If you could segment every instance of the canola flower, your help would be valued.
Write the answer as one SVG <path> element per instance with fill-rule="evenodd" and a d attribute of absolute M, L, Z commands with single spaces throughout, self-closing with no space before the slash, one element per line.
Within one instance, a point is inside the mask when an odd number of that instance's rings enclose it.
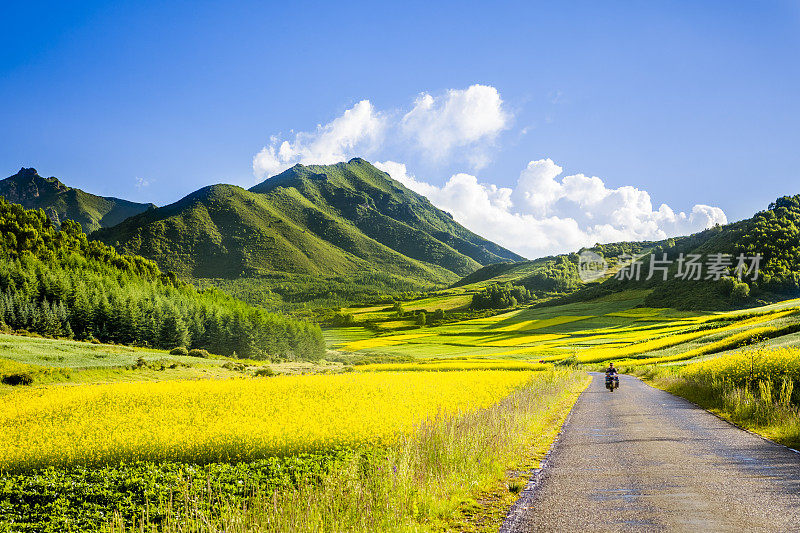
<path fill-rule="evenodd" d="M 625 366 L 637 366 L 687 360 L 705 354 L 712 353 L 736 347 L 742 343 L 759 337 L 763 335 L 766 336 L 779 331 L 778 328 L 767 326 L 749 329 L 729 336 L 717 341 L 706 344 L 702 346 L 673 355 L 630 360 L 625 362 Z"/>
<path fill-rule="evenodd" d="M 712 380 L 716 379 L 725 381 L 734 385 L 743 386 L 761 381 L 770 381 L 774 383 L 780 383 L 785 379 L 800 384 L 800 349 L 792 347 L 766 350 L 749 350 L 688 364 L 679 369 L 679 373 L 686 377 Z"/>
<path fill-rule="evenodd" d="M 619 349 L 605 348 L 590 350 L 588 354 L 582 354 L 578 356 L 578 362 L 583 363 L 591 363 L 605 361 L 612 359 L 623 359 L 630 356 L 669 347 L 710 335 L 733 330 L 747 326 L 754 326 L 761 323 L 798 313 L 798 309 L 794 308 L 788 310 L 761 314 L 756 316 L 738 321 L 732 324 L 714 329 L 704 330 L 678 334 L 674 334 L 630 345 Z"/>
<path fill-rule="evenodd" d="M 546 319 L 538 319 L 522 321 L 511 325 L 495 328 L 494 331 L 527 331 L 539 329 L 552 326 L 560 325 L 572 322 L 593 318 L 591 315 L 583 316 L 573 316 L 559 316 Z"/>
<path fill-rule="evenodd" d="M 326 451 L 363 445 L 380 446 L 391 444 L 399 435 L 412 431 L 416 425 L 439 414 L 473 411 L 493 404 L 533 378 L 532 372 L 475 371 L 452 373 L 405 372 L 372 374 L 357 373 L 321 376 L 280 376 L 276 378 L 134 383 L 49 387 L 16 392 L 0 399 L 0 471 L 22 471 L 45 466 L 94 465 L 141 461 L 224 462 L 259 459 L 267 456 Z"/>
<path fill-rule="evenodd" d="M 384 347 L 403 344 L 410 340 L 431 336 L 431 333 L 419 333 L 417 334 L 400 334 L 380 337 L 376 337 L 352 342 L 346 344 L 341 347 L 343 350 L 354 351 L 373 348 Z"/>
<path fill-rule="evenodd" d="M 495 370 L 518 371 L 540 371 L 552 369 L 552 365 L 544 364 L 536 362 L 524 361 L 482 359 L 469 360 L 443 360 L 422 361 L 407 363 L 381 363 L 356 366 L 358 371 L 365 372 L 410 371 L 444 372 L 453 371 L 481 370 L 486 371 Z"/>

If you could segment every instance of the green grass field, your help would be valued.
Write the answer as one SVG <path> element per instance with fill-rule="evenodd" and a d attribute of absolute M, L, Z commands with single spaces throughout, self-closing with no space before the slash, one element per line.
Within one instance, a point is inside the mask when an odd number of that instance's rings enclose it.
<path fill-rule="evenodd" d="M 548 307 L 519 309 L 489 317 L 472 319 L 438 326 L 382 332 L 355 327 L 325 331 L 329 349 L 344 353 L 420 359 L 472 358 L 484 357 L 555 362 L 573 357 L 584 363 L 678 358 L 685 352 L 691 359 L 708 357 L 708 352 L 720 352 L 761 341 L 771 346 L 792 345 L 800 339 L 792 330 L 800 321 L 800 300 L 790 300 L 752 310 L 714 313 L 696 313 L 663 308 L 640 308 L 647 291 L 629 291 L 591 301 Z M 374 307 L 360 309 L 366 315 L 389 312 Z M 735 345 L 726 346 L 726 338 Z"/>

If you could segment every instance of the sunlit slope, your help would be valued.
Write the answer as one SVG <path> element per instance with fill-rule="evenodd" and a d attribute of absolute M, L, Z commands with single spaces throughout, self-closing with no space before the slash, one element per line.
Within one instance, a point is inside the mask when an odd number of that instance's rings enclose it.
<path fill-rule="evenodd" d="M 689 360 L 723 352 L 756 342 L 792 344 L 799 342 L 796 334 L 800 329 L 800 301 L 792 300 L 754 310 L 720 313 L 702 313 L 684 312 L 671 309 L 638 307 L 647 295 L 647 291 L 627 291 L 595 300 L 551 307 L 518 310 L 496 315 L 437 326 L 379 334 L 359 328 L 349 328 L 338 335 L 328 334 L 328 346 L 345 354 L 382 355 L 397 357 L 411 357 L 423 360 L 460 358 L 470 362 L 485 359 L 487 364 L 496 364 L 497 358 L 555 362 L 570 359 L 577 363 L 594 364 L 611 360 L 633 365 Z"/>
<path fill-rule="evenodd" d="M 154 259 L 164 268 L 191 277 L 228 278 L 283 272 L 320 276 L 344 275 L 368 271 L 377 271 L 428 283 L 449 283 L 489 262 L 520 259 L 516 255 L 466 230 L 420 196 L 408 190 L 363 160 L 354 160 L 348 163 L 316 167 L 297 166 L 249 190 L 229 185 L 216 185 L 202 189 L 173 204 L 128 220 L 116 227 L 99 232 L 96 236 L 105 242 L 119 245 L 122 249 Z"/>
<path fill-rule="evenodd" d="M 33 168 L 23 168 L 16 174 L 0 181 L 0 195 L 10 202 L 20 204 L 29 209 L 43 209 L 53 223 L 58 227 L 63 219 L 70 219 L 80 223 L 85 233 L 90 233 L 102 227 L 108 227 L 118 224 L 127 218 L 156 207 L 152 204 L 143 204 L 111 197 L 101 197 L 67 186 L 54 177 L 44 178 Z"/>
<path fill-rule="evenodd" d="M 473 233 L 459 224 L 447 213 L 433 206 L 427 198 L 410 190 L 363 159 L 357 158 L 345 163 L 324 166 L 314 165 L 306 166 L 298 165 L 249 189 L 253 192 L 270 195 L 293 189 L 314 205 L 350 221 L 364 233 L 397 251 L 416 259 L 439 264 L 454 272 L 471 272 L 476 265 L 453 254 L 453 250 L 480 265 L 503 261 L 519 261 L 522 257 Z"/>

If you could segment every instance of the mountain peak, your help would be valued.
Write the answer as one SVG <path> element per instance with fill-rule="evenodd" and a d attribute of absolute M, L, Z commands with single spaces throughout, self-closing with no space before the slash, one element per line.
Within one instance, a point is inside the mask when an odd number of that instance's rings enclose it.
<path fill-rule="evenodd" d="M 361 157 L 329 165 L 296 165 L 247 190 L 232 186 L 216 186 L 198 191 L 176 202 L 97 233 L 95 237 L 107 243 L 120 243 L 125 252 L 142 254 L 160 264 L 164 269 L 195 277 L 227 278 L 279 272 L 319 276 L 351 276 L 380 272 L 427 286 L 436 283 L 450 283 L 485 264 L 522 259 L 517 255 L 469 231 L 417 193 L 407 189 Z"/>
<path fill-rule="evenodd" d="M 36 169 L 32 167 L 30 168 L 21 167 L 20 171 L 17 174 L 17 176 L 26 177 L 33 177 L 38 176 L 38 173 Z"/>
<path fill-rule="evenodd" d="M 43 178 L 34 167 L 22 167 L 17 173 L 0 181 L 0 195 L 10 202 L 20 204 L 27 209 L 42 209 L 56 226 L 60 225 L 62 220 L 69 219 L 79 222 L 87 234 L 101 227 L 117 224 L 128 217 L 147 210 L 152 206 L 108 197 L 100 197 L 66 185 L 55 177 Z"/>

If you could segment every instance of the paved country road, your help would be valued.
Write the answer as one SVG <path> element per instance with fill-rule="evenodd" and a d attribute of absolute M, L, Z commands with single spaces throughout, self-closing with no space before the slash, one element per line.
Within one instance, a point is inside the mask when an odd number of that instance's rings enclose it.
<path fill-rule="evenodd" d="M 603 376 L 594 373 L 593 381 L 579 399 L 535 486 L 528 486 L 501 531 L 800 531 L 800 454 L 739 429 L 682 399 L 651 387 L 632 377 L 621 376 L 619 389 L 612 393 L 605 390 Z"/>

